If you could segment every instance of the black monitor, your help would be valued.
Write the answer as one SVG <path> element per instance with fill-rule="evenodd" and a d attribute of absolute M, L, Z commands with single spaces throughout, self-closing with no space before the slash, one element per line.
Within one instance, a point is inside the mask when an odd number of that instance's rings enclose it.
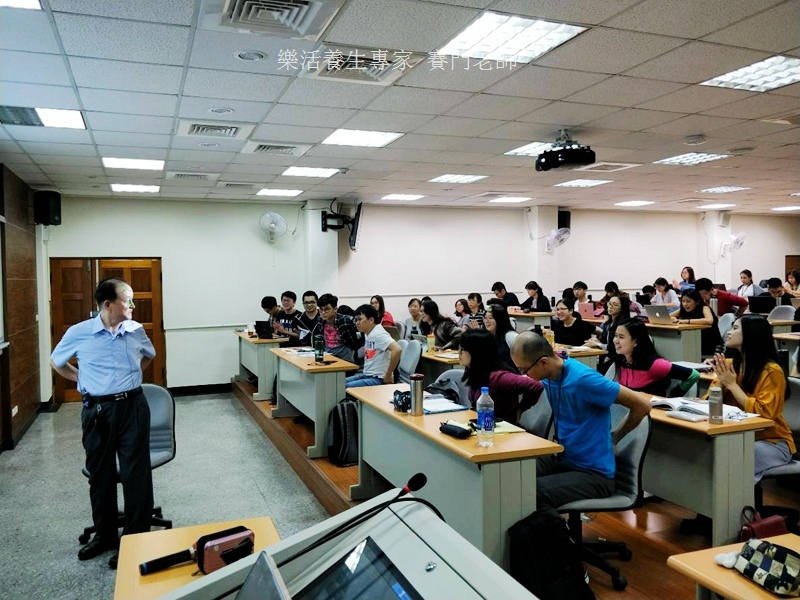
<path fill-rule="evenodd" d="M 357 249 L 358 236 L 361 218 L 362 210 L 362 203 L 359 203 L 356 207 L 355 214 L 350 225 L 349 246 L 352 251 L 356 251 Z"/>

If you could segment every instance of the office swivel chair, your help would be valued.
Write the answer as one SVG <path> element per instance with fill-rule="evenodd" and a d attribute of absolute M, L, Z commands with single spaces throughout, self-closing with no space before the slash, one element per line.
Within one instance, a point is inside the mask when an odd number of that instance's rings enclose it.
<path fill-rule="evenodd" d="M 727 313 L 720 316 L 718 320 L 718 328 L 720 332 L 722 339 L 724 340 L 727 333 L 732 327 L 736 317 L 733 313 Z"/>
<path fill-rule="evenodd" d="M 767 318 L 770 320 L 793 320 L 796 309 L 790 305 L 781 305 L 775 307 L 769 314 Z"/>
<path fill-rule="evenodd" d="M 440 374 L 435 380 L 434 385 L 436 385 L 442 382 L 452 382 L 457 386 L 459 398 L 458 403 L 464 406 L 471 408 L 471 406 L 468 395 L 466 382 L 462 381 L 464 374 L 464 369 L 450 369 Z"/>
<path fill-rule="evenodd" d="M 176 448 L 175 435 L 175 400 L 167 389 L 157 385 L 145 383 L 142 387 L 150 409 L 150 452 L 151 470 L 167 464 L 175 457 Z M 166 529 L 172 528 L 172 521 L 163 518 L 162 508 L 154 505 L 151 526 L 162 527 Z M 88 542 L 92 534 L 96 532 L 94 525 L 84 528 L 83 532 L 79 537 L 79 542 L 83 544 Z M 124 513 L 120 512 L 118 516 L 118 528 L 124 527 Z M 82 472 L 88 478 L 89 474 L 84 465 Z M 117 480 L 119 483 L 119 465 L 117 465 Z"/>
<path fill-rule="evenodd" d="M 520 417 L 518 425 L 530 433 L 544 439 L 552 439 L 553 435 L 553 415 L 546 390 L 543 390 L 541 395 L 536 404 L 524 412 Z"/>
<path fill-rule="evenodd" d="M 631 560 L 632 554 L 624 542 L 598 541 L 583 541 L 582 536 L 582 528 L 581 513 L 624 511 L 639 507 L 643 503 L 642 471 L 651 434 L 651 420 L 649 414 L 618 443 L 615 449 L 616 464 L 615 491 L 611 496 L 604 498 L 579 500 L 562 505 L 557 509 L 559 513 L 567 513 L 571 538 L 580 548 L 582 560 L 600 569 L 611 576 L 613 588 L 621 591 L 627 586 L 627 582 L 618 569 L 599 555 L 606 553 L 617 553 L 621 560 Z"/>
<path fill-rule="evenodd" d="M 401 358 L 397 368 L 398 374 L 398 381 L 404 383 L 410 383 L 410 376 L 414 374 L 421 357 L 421 346 L 419 341 L 411 339 L 402 351 Z"/>

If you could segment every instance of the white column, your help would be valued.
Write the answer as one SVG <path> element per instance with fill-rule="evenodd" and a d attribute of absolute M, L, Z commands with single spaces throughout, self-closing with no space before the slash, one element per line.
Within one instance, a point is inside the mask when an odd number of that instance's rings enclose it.
<path fill-rule="evenodd" d="M 558 281 L 558 255 L 559 249 L 554 249 L 551 253 L 547 252 L 546 239 L 552 230 L 557 229 L 558 217 L 558 210 L 556 206 L 536 206 L 523 211 L 523 224 L 526 230 L 526 239 L 524 243 L 524 254 L 526 265 L 526 278 L 536 280 L 547 296 L 558 296 L 556 289 Z"/>
<path fill-rule="evenodd" d="M 694 267 L 697 278 L 706 277 L 716 283 L 720 282 L 727 283 L 732 280 L 732 265 L 730 243 L 731 230 L 729 213 L 714 211 L 708 211 L 698 216 L 697 256 L 698 260 Z"/>
<path fill-rule="evenodd" d="M 52 396 L 52 370 L 50 366 L 51 332 L 50 287 L 49 252 L 48 243 L 50 236 L 50 230 L 48 226 L 36 225 L 36 256 L 37 290 L 38 336 L 40 379 L 40 402 L 48 402 Z"/>
<path fill-rule="evenodd" d="M 338 256 L 339 236 L 347 233 L 348 229 L 338 231 L 330 229 L 323 233 L 321 227 L 322 223 L 321 214 L 323 210 L 330 212 L 330 200 L 310 200 L 305 203 L 304 216 L 305 253 L 306 261 L 305 267 L 306 283 L 306 288 L 314 290 L 317 294 L 330 293 L 338 295 Z"/>

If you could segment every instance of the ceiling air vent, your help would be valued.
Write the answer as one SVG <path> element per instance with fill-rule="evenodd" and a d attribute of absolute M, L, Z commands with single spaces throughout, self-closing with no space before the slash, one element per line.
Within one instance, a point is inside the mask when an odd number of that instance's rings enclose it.
<path fill-rule="evenodd" d="M 206 121 L 197 121 L 179 120 L 177 135 L 188 136 L 195 136 L 234 139 L 246 139 L 252 132 L 254 128 L 254 124 L 229 123 Z"/>
<path fill-rule="evenodd" d="M 168 180 L 174 180 L 186 182 L 214 181 L 221 175 L 218 173 L 203 173 L 181 172 L 168 171 L 165 178 Z"/>
<path fill-rule="evenodd" d="M 243 183 L 221 182 L 220 185 L 222 188 L 230 190 L 250 190 L 254 189 L 252 184 Z"/>
<path fill-rule="evenodd" d="M 312 144 L 298 144 L 283 142 L 276 142 L 264 141 L 262 142 L 252 141 L 246 143 L 241 153 L 292 156 L 301 156 L 307 152 L 312 146 Z"/>
<path fill-rule="evenodd" d="M 34 108 L 9 106 L 0 106 L 0 123 L 7 125 L 43 126 L 43 124 Z"/>
<path fill-rule="evenodd" d="M 345 0 L 203 0 L 203 14 L 201 20 L 203 28 L 231 28 L 265 34 L 273 37 L 300 38 L 316 41 L 343 5 Z"/>
<path fill-rule="evenodd" d="M 610 172 L 619 171 L 639 166 L 641 166 L 640 164 L 630 163 L 599 162 L 598 162 L 584 167 L 574 169 L 575 171 L 596 172 Z"/>
<path fill-rule="evenodd" d="M 317 62 L 306 62 L 299 76 L 338 81 L 386 86 L 394 82 L 425 58 L 424 54 L 410 52 L 399 50 L 385 50 L 329 44 L 323 44 L 319 49 Z"/>

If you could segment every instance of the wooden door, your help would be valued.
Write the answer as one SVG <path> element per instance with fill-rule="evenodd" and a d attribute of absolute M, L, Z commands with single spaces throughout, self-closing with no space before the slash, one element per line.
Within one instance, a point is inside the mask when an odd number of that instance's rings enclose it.
<path fill-rule="evenodd" d="M 800 270 L 800 255 L 785 255 L 785 272 L 787 273 L 791 270 Z M 785 282 L 785 276 L 784 279 Z"/>
<path fill-rule="evenodd" d="M 166 382 L 165 340 L 163 322 L 163 309 L 161 289 L 161 266 L 160 259 L 97 259 L 94 264 L 96 281 L 114 277 L 123 279 L 131 285 L 134 293 L 134 304 L 133 319 L 142 324 L 146 333 L 155 347 L 156 356 L 144 373 L 144 382 L 165 386 Z"/>
<path fill-rule="evenodd" d="M 53 349 L 61 339 L 69 327 L 90 317 L 90 312 L 96 310 L 93 295 L 94 289 L 90 259 L 66 259 L 52 258 L 50 262 L 51 292 L 51 336 Z M 76 384 L 59 375 L 53 371 L 53 402 L 57 404 L 64 402 L 75 402 L 81 400 Z M 76 365 L 75 358 L 71 364 Z"/>

